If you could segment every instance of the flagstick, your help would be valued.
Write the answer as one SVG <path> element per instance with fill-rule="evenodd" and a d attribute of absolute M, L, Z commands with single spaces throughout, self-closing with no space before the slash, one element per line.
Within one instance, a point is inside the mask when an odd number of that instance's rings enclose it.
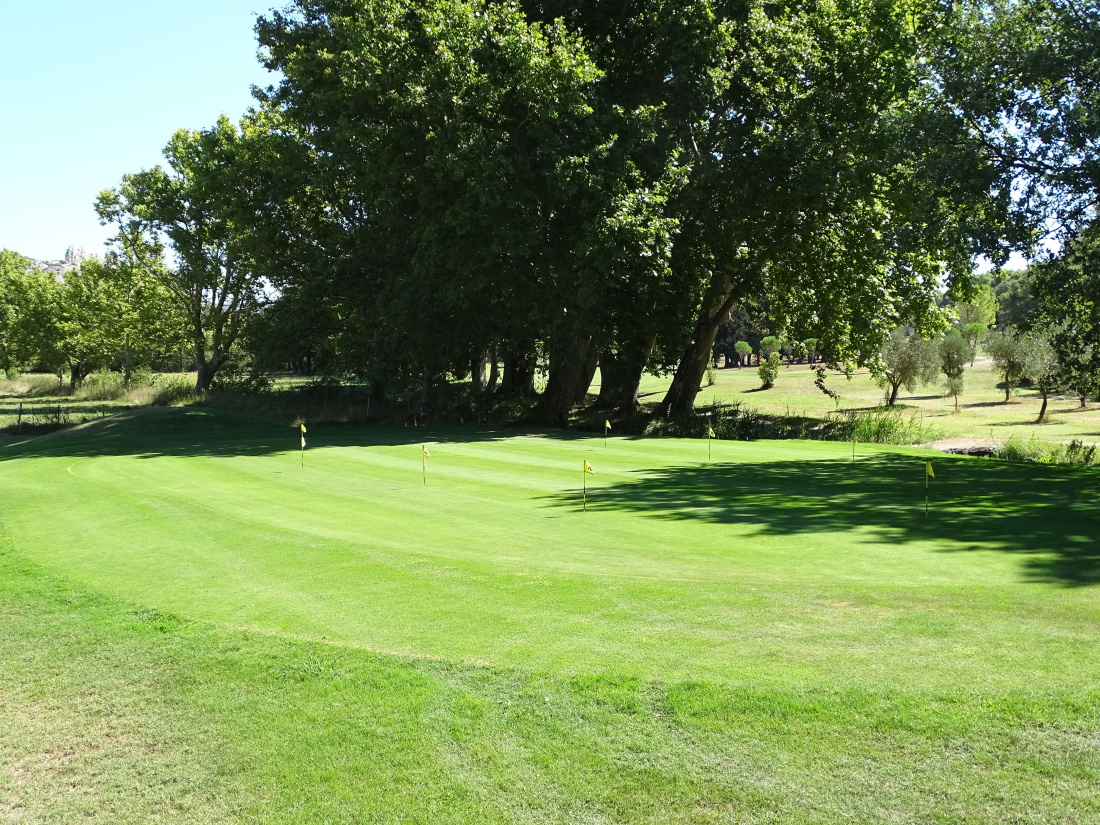
<path fill-rule="evenodd" d="M 586 479 L 587 471 L 582 467 L 582 511 L 586 512 Z"/>
<path fill-rule="evenodd" d="M 711 439 L 708 433 L 708 463 L 712 462 L 711 461 Z"/>
<path fill-rule="evenodd" d="M 926 489 L 925 512 L 926 518 L 928 514 L 928 487 L 929 489 L 928 477 L 927 464 L 926 466 L 925 475 Z"/>
<path fill-rule="evenodd" d="M 423 453 L 423 447 L 422 450 L 422 474 L 423 480 L 422 482 L 423 486 L 426 486 L 426 457 Z"/>

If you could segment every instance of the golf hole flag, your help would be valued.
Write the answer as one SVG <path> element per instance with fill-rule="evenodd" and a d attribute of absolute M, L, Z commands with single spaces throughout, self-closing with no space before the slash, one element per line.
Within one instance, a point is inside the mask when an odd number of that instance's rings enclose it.
<path fill-rule="evenodd" d="M 707 437 L 711 439 L 717 438 L 716 434 L 715 433 L 712 428 L 713 427 L 708 426 L 707 431 Z"/>
<path fill-rule="evenodd" d="M 426 445 L 422 445 L 422 484 L 426 486 L 426 459 L 430 457 L 430 453 L 427 448 Z"/>
<path fill-rule="evenodd" d="M 304 453 L 306 445 L 306 437 L 305 437 L 307 430 L 304 422 L 299 424 L 301 437 L 300 440 L 301 448 L 301 465 L 304 470 Z"/>
<path fill-rule="evenodd" d="M 586 512 L 586 478 L 588 474 L 595 474 L 594 470 L 587 460 L 583 460 L 582 485 L 582 510 Z"/>
<path fill-rule="evenodd" d="M 605 419 L 605 451 L 607 447 L 607 435 L 611 427 L 609 420 Z"/>
<path fill-rule="evenodd" d="M 926 489 L 925 512 L 926 518 L 928 514 L 929 499 L 928 494 L 928 480 L 935 477 L 934 471 L 930 462 L 925 462 L 925 479 Z"/>

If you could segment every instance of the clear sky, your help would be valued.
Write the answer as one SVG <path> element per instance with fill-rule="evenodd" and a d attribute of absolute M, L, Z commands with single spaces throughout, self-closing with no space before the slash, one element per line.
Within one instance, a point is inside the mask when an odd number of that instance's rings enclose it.
<path fill-rule="evenodd" d="M 258 63 L 253 28 L 257 15 L 286 4 L 278 0 L 141 0 L 26 2 L 0 0 L 4 37 L 0 52 L 0 246 L 37 259 L 60 259 L 69 245 L 100 253 L 111 231 L 99 224 L 92 205 L 100 190 L 116 186 L 123 174 L 160 163 L 160 151 L 177 128 L 199 129 L 212 125 L 222 112 L 237 120 L 251 103 L 251 85 L 267 86 L 274 78 Z"/>

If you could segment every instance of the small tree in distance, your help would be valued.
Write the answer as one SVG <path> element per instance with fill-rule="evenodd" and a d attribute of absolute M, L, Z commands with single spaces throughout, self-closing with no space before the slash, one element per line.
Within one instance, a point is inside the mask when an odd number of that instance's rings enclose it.
<path fill-rule="evenodd" d="M 738 341 L 735 345 L 735 351 L 738 357 L 738 368 L 749 363 L 747 359 L 753 354 L 753 348 L 747 341 Z"/>
<path fill-rule="evenodd" d="M 1051 344 L 1049 336 L 1043 333 L 1031 333 L 1021 337 L 1017 343 L 1024 372 L 1034 382 L 1042 397 L 1042 405 L 1035 423 L 1040 424 L 1044 421 L 1048 404 L 1048 397 L 1058 387 L 1059 379 L 1060 363 L 1056 352 Z"/>
<path fill-rule="evenodd" d="M 1010 401 L 1011 391 L 1025 374 L 1026 369 L 1025 354 L 1016 330 L 1010 326 L 1004 329 L 989 332 L 984 341 L 984 347 L 992 359 L 994 370 L 1001 374 L 1005 392 L 1004 404 Z"/>
<path fill-rule="evenodd" d="M 899 390 L 902 386 L 909 392 L 913 392 L 918 384 L 926 384 L 933 381 L 940 369 L 940 360 L 937 346 L 932 342 L 924 340 L 916 335 L 906 336 L 902 328 L 897 328 L 892 332 L 880 354 L 882 368 L 876 380 L 886 393 L 885 399 L 888 406 L 893 406 L 896 402 Z"/>
<path fill-rule="evenodd" d="M 973 356 L 973 349 L 959 332 L 951 329 L 939 343 L 940 353 L 940 369 L 947 378 L 944 385 L 946 392 L 954 397 L 956 412 L 958 408 L 958 396 L 963 390 L 963 375 L 967 363 Z"/>
<path fill-rule="evenodd" d="M 962 337 L 971 348 L 970 357 L 970 365 L 973 366 L 973 362 L 977 351 L 977 347 L 979 343 L 988 332 L 988 328 L 985 324 L 977 323 L 971 323 L 964 326 L 961 333 Z"/>
<path fill-rule="evenodd" d="M 769 360 L 772 353 L 778 353 L 782 348 L 782 341 L 778 337 L 769 335 L 761 340 L 760 346 L 761 362 Z"/>

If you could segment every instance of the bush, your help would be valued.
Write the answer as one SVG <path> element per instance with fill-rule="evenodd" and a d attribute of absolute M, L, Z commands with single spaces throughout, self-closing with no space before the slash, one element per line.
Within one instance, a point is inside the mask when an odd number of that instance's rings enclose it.
<path fill-rule="evenodd" d="M 766 360 L 762 360 L 758 368 L 758 373 L 762 382 L 762 389 L 768 389 L 772 388 L 779 373 L 781 362 L 781 358 L 778 352 L 773 351 L 768 355 Z"/>
<path fill-rule="evenodd" d="M 1010 440 L 993 450 L 993 457 L 1006 460 L 1088 467 L 1097 464 L 1096 446 L 1086 444 L 1076 438 L 1068 444 L 1048 444 L 1033 436 L 1026 441 L 1014 435 Z"/>
<path fill-rule="evenodd" d="M 705 376 L 706 386 L 709 387 L 715 384 L 717 377 L 717 370 L 712 361 L 706 366 Z"/>

